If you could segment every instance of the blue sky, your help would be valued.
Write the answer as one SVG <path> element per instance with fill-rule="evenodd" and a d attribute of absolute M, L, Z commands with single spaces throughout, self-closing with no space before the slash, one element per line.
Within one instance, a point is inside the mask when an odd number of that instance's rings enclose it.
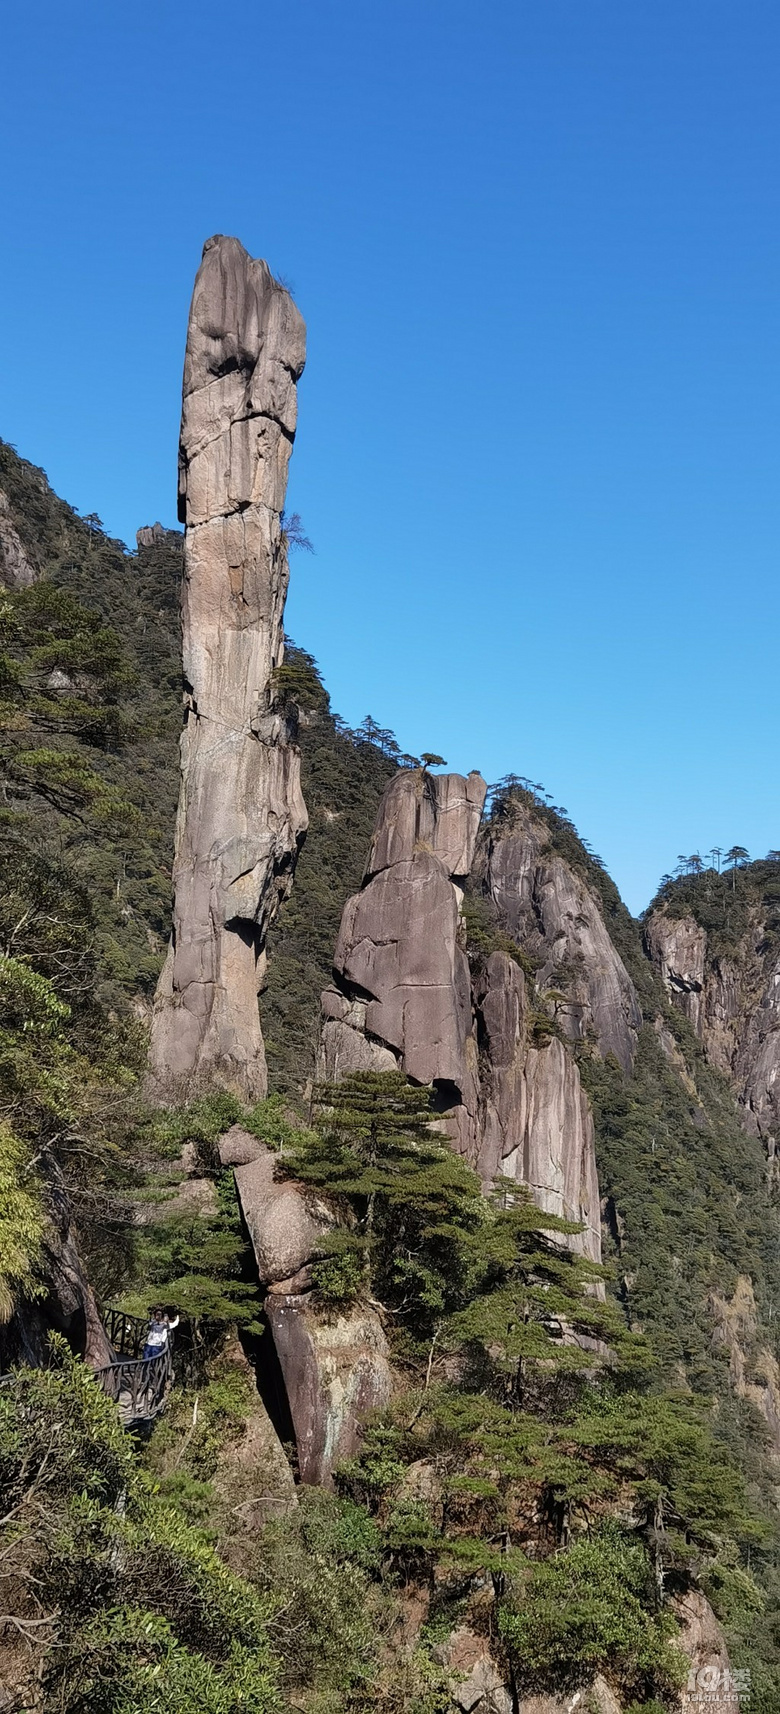
<path fill-rule="evenodd" d="M 45 469 L 59 492 L 128 541 L 143 521 L 173 522 L 181 366 L 189 296 L 203 241 L 214 231 L 234 233 L 292 283 L 310 333 L 289 497 L 318 551 L 294 560 L 287 629 L 319 659 L 337 710 L 355 724 L 369 711 L 410 750 L 437 749 L 454 769 L 480 768 L 491 782 L 511 770 L 543 781 L 606 861 L 633 910 L 641 909 L 678 853 L 741 842 L 756 855 L 780 844 L 776 763 L 780 405 L 780 11 L 775 0 L 368 0 L 139 1 L 122 9 L 89 0 L 28 0 L 4 14 L 0 99 L 4 256 L 0 276 L 0 434 Z"/>

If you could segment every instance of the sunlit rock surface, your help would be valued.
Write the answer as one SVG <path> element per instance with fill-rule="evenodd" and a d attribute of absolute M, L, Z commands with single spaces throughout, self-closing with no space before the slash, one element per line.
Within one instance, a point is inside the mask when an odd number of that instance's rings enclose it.
<path fill-rule="evenodd" d="M 267 929 L 288 889 L 307 820 L 300 789 L 299 755 L 282 715 L 274 710 L 273 676 L 283 657 L 283 612 L 289 576 L 282 515 L 297 412 L 296 386 L 305 362 L 304 322 L 286 290 L 234 238 L 216 237 L 206 244 L 192 299 L 185 361 L 180 451 L 180 516 L 186 527 L 182 605 L 185 724 L 181 744 L 181 780 L 173 872 L 173 933 L 155 1002 L 150 1057 L 153 1091 L 164 1100 L 220 1084 L 249 1099 L 266 1094 L 266 1072 L 257 998 L 263 978 Z"/>

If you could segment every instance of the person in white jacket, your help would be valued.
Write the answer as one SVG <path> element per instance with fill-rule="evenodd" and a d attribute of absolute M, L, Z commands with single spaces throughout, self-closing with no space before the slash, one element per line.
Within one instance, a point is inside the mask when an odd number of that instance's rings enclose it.
<path fill-rule="evenodd" d="M 168 1345 L 170 1334 L 179 1324 L 180 1316 L 170 1317 L 163 1309 L 158 1307 L 153 1310 L 147 1334 L 143 1355 L 144 1361 L 162 1354 Z"/>

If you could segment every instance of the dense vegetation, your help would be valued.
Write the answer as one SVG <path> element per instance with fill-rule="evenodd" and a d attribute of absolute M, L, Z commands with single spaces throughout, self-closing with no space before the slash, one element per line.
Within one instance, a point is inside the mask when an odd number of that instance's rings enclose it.
<path fill-rule="evenodd" d="M 664 998 L 616 888 L 564 814 L 529 783 L 510 778 L 494 791 L 490 815 L 499 831 L 520 799 L 592 890 L 640 997 L 644 1022 L 634 1074 L 577 1049 L 596 1122 L 610 1266 L 604 1278 L 560 1244 L 569 1230 L 517 1196 L 487 1204 L 472 1173 L 430 1133 L 427 1094 L 388 1077 L 316 1091 L 304 1126 L 301 1095 L 312 1079 L 319 1006 L 345 897 L 358 886 L 380 794 L 401 758 L 391 734 L 369 719 L 353 733 L 333 713 L 313 659 L 291 644 L 274 693 L 297 704 L 309 830 L 292 897 L 273 932 L 262 1012 L 274 1097 L 250 1113 L 224 1095 L 162 1117 L 146 1112 L 140 1092 L 144 1024 L 167 938 L 180 709 L 178 598 L 182 539 L 173 531 L 133 555 L 55 497 L 40 474 L 0 444 L 0 480 L 40 582 L 0 600 L 0 866 L 0 1324 L 18 1299 L 42 1301 L 52 1210 L 66 1194 L 97 1289 L 143 1314 L 153 1296 L 184 1312 L 177 1396 L 147 1445 L 133 1446 L 64 1346 L 50 1371 L 25 1371 L 0 1391 L 0 1611 L 11 1686 L 39 1673 L 44 1714 L 186 1714 L 263 1714 L 295 1705 L 316 1714 L 442 1714 L 449 1706 L 441 1646 L 464 1619 L 488 1640 L 516 1688 L 571 1687 L 601 1670 L 632 1708 L 671 1708 L 680 1678 L 673 1599 L 693 1581 L 705 1590 L 728 1627 L 736 1663 L 751 1667 L 754 1714 L 770 1714 L 780 1699 L 776 1512 L 762 1422 L 728 1387 L 727 1356 L 713 1349 L 711 1298 L 750 1278 L 761 1313 L 752 1362 L 776 1354 L 771 1310 L 780 1299 L 780 1247 L 759 1145 L 740 1129 L 730 1092 Z M 279 1151 L 283 1169 L 317 1189 L 340 1218 L 314 1265 L 314 1290 L 328 1313 L 365 1299 L 380 1305 L 400 1384 L 392 1409 L 368 1428 L 361 1454 L 339 1472 L 338 1491 L 242 1527 L 243 1480 L 259 1417 L 251 1369 L 228 1356 L 233 1328 L 262 1367 L 263 1315 L 231 1176 L 220 1169 L 214 1143 L 236 1119 Z M 664 882 L 664 908 L 690 909 L 729 945 L 755 907 L 776 934 L 780 864 L 773 858 Z M 474 958 L 501 944 L 533 976 L 525 950 L 508 941 L 477 891 L 465 907 Z M 208 1199 L 198 1208 L 180 1198 L 183 1147 L 195 1158 Z M 399 1646 L 413 1611 L 425 1617 L 416 1644 Z M 538 1031 L 552 1028 L 539 997 Z"/>
<path fill-rule="evenodd" d="M 518 1693 L 540 1687 L 570 1689 L 598 1669 L 636 1707 L 673 1701 L 686 1668 L 675 1643 L 674 1597 L 694 1580 L 747 1628 L 764 1613 L 765 1597 L 754 1575 L 772 1555 L 771 1527 L 750 1496 L 736 1461 L 712 1434 L 708 1409 L 685 1392 L 669 1392 L 646 1340 L 628 1332 L 617 1305 L 592 1293 L 602 1271 L 559 1244 L 572 1226 L 539 1212 L 525 1195 L 484 1200 L 475 1175 L 430 1131 L 427 1096 L 396 1075 L 363 1075 L 321 1092 L 312 1130 L 292 1127 L 273 1102 L 244 1117 L 278 1140 L 286 1170 L 310 1180 L 342 1216 L 343 1249 L 326 1242 L 315 1288 L 324 1304 L 345 1299 L 382 1295 L 386 1325 L 404 1383 L 386 1415 L 368 1427 L 360 1455 L 340 1468 L 336 1498 L 315 1495 L 261 1528 L 241 1528 L 229 1473 L 252 1423 L 253 1391 L 245 1369 L 213 1350 L 137 1462 L 110 1409 L 62 1346 L 54 1372 L 26 1371 L 0 1394 L 0 1475 L 12 1509 L 1 1527 L 6 1610 L 39 1660 L 49 1708 L 122 1714 L 155 1706 L 179 1714 L 197 1703 L 215 1714 L 280 1710 L 287 1696 L 313 1709 L 441 1714 L 449 1706 L 438 1652 L 449 1633 L 465 1621 L 487 1637 Z M 393 1635 L 408 1604 L 422 1606 L 426 1620 L 415 1648 L 399 1650 Z M 192 1130 L 208 1131 L 204 1106 L 192 1115 Z"/>
<path fill-rule="evenodd" d="M 261 1012 L 271 1086 L 295 1094 L 313 1073 L 320 1016 L 320 993 L 330 978 L 332 959 L 344 902 L 360 885 L 381 792 L 396 770 L 394 739 L 368 719 L 357 733 L 346 728 L 333 711 L 314 660 L 304 651 L 289 644 L 277 694 L 293 696 L 300 710 L 299 740 L 302 758 L 302 786 L 309 816 L 309 831 L 298 863 L 293 894 L 270 934 L 268 984 L 261 998 Z"/>
<path fill-rule="evenodd" d="M 716 957 L 735 953 L 751 927 L 758 929 L 759 952 L 764 958 L 776 954 L 780 942 L 780 854 L 771 851 L 765 858 L 751 861 L 745 852 L 727 867 L 705 866 L 701 860 L 688 859 L 682 873 L 664 879 L 648 911 L 661 907 L 674 918 L 690 915 L 707 931 L 709 956 Z"/>

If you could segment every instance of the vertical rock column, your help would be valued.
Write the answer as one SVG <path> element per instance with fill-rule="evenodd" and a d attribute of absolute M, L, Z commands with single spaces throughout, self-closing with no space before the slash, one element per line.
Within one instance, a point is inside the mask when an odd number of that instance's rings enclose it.
<path fill-rule="evenodd" d="M 160 1100 L 216 1085 L 253 1099 L 266 1093 L 266 1071 L 257 997 L 264 970 L 267 929 L 288 889 L 307 822 L 300 786 L 299 755 L 284 720 L 273 708 L 273 674 L 283 657 L 283 614 L 289 574 L 281 516 L 296 422 L 296 386 L 305 361 L 305 326 L 288 293 L 273 278 L 265 262 L 252 259 L 234 238 L 214 237 L 206 243 L 191 305 L 185 360 L 180 448 L 179 515 L 186 528 L 182 609 L 185 724 L 181 742 L 181 779 L 173 874 L 173 936 L 155 1000 L 151 1045 L 151 1083 Z"/>
<path fill-rule="evenodd" d="M 487 1193 L 499 1176 L 527 1185 L 540 1209 L 582 1225 L 566 1242 L 592 1260 L 600 1261 L 599 1192 L 592 1116 L 574 1056 L 557 1036 L 540 1046 L 533 1030 L 534 997 L 517 962 L 502 949 L 469 963 L 460 906 L 466 878 L 475 874 L 496 908 L 497 925 L 507 938 L 545 948 L 544 986 L 569 949 L 577 981 L 569 1028 L 574 1040 L 587 1029 L 630 1065 L 641 1015 L 632 986 L 592 898 L 563 861 L 542 859 L 542 840 L 532 828 L 518 828 L 500 844 L 478 830 L 487 787 L 479 777 L 402 772 L 385 788 L 361 891 L 346 902 L 334 956 L 333 983 L 323 994 L 319 1074 L 336 1081 L 357 1070 L 402 1069 L 414 1082 L 433 1085 L 437 1110 L 452 1144 L 479 1172 Z"/>
<path fill-rule="evenodd" d="M 381 802 L 362 887 L 345 905 L 334 960 L 334 985 L 322 994 L 324 1021 L 319 1062 L 320 1075 L 337 1079 L 359 1069 L 385 1070 L 400 1067 L 417 1083 L 435 1085 L 438 1108 L 457 1149 L 473 1161 L 477 1155 L 477 1051 L 474 1037 L 468 962 L 462 944 L 464 937 L 460 916 L 463 885 L 472 863 L 487 785 L 475 771 L 467 777 L 402 771 L 388 784 Z"/>

